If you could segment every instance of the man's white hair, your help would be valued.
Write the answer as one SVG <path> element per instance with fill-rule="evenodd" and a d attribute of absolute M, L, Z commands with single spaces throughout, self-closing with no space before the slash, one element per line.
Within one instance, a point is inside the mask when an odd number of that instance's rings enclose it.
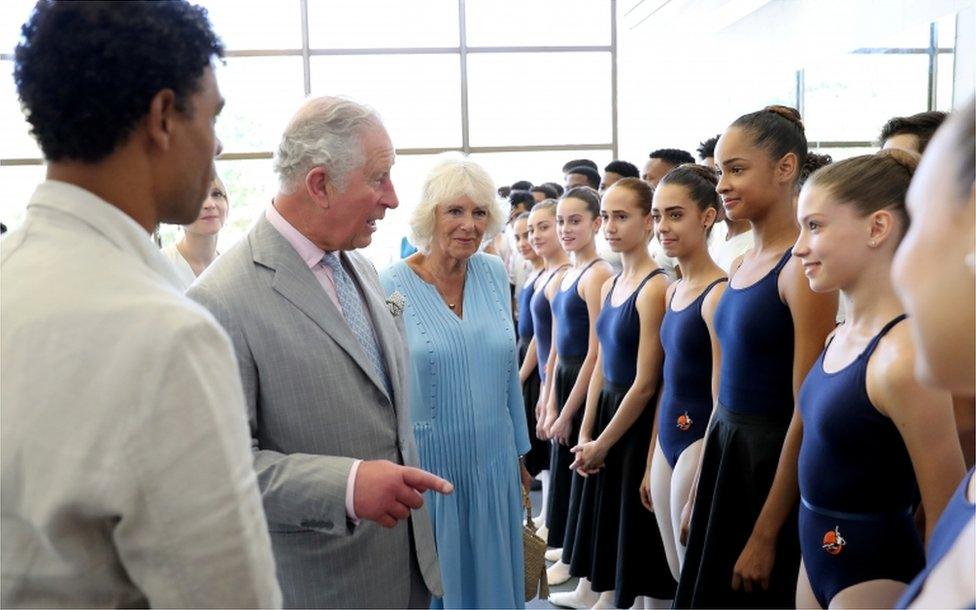
<path fill-rule="evenodd" d="M 336 97 L 321 97 L 307 100 L 292 119 L 285 129 L 274 160 L 274 166 L 282 192 L 292 194 L 303 184 L 308 172 L 314 167 L 323 166 L 328 173 L 329 179 L 340 192 L 344 191 L 349 173 L 362 166 L 365 161 L 361 139 L 364 128 L 382 125 L 380 117 L 372 108 L 346 98 Z"/>
<path fill-rule="evenodd" d="M 411 243 L 424 252 L 428 252 L 436 224 L 436 210 L 438 205 L 451 203 L 465 196 L 469 198 L 477 205 L 487 210 L 487 225 L 483 241 L 489 241 L 503 229 L 506 218 L 506 211 L 496 197 L 496 188 L 491 178 L 484 168 L 472 160 L 455 153 L 446 153 L 428 174 L 424 184 L 420 202 L 413 211 L 410 219 Z"/>

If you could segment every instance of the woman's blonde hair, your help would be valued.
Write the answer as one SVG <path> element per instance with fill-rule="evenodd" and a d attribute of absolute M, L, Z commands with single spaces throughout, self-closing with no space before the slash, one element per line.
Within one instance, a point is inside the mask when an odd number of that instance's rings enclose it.
<path fill-rule="evenodd" d="M 491 178 L 483 167 L 468 158 L 454 154 L 447 154 L 429 172 L 424 184 L 420 201 L 411 214 L 410 223 L 411 235 L 410 240 L 416 247 L 425 252 L 429 250 L 436 223 L 436 210 L 438 205 L 453 202 L 465 196 L 477 205 L 487 210 L 488 217 L 486 231 L 482 241 L 489 241 L 502 230 L 508 214 L 496 197 L 496 188 Z"/>

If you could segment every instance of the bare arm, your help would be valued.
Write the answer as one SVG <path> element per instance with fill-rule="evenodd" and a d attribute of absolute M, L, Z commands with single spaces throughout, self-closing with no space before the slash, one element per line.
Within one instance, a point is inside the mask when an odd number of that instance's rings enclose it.
<path fill-rule="evenodd" d="M 915 349 L 907 328 L 895 327 L 880 345 L 869 363 L 867 381 L 868 396 L 879 411 L 890 418 L 900 433 L 910 456 L 918 483 L 926 518 L 926 541 L 930 538 L 934 526 L 965 473 L 965 467 L 953 416 L 952 397 L 946 392 L 925 387 L 918 382 L 914 374 Z"/>
<path fill-rule="evenodd" d="M 538 365 L 538 358 L 536 350 L 536 341 L 533 336 L 527 349 L 526 355 L 519 372 L 519 379 L 520 383 L 524 383 L 529 377 Z"/>
<path fill-rule="evenodd" d="M 570 467 L 577 470 L 584 477 L 592 472 L 596 472 L 599 468 L 595 467 L 591 470 L 586 467 L 578 452 L 582 446 L 588 444 L 593 440 L 592 435 L 594 427 L 598 417 L 599 401 L 604 382 L 603 371 L 603 349 L 598 347 L 598 353 L 593 376 L 589 384 L 587 391 L 584 415 L 581 426 L 577 445 L 572 449 L 577 455 Z M 613 285 L 612 278 L 604 282 L 601 292 L 601 303 L 607 297 Z"/>

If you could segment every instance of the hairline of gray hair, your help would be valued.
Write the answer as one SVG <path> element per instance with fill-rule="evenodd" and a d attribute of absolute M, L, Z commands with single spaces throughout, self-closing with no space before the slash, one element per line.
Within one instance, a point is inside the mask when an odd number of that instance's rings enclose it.
<path fill-rule="evenodd" d="M 489 241 L 504 228 L 508 212 L 497 198 L 497 191 L 493 181 L 485 169 L 473 160 L 453 153 L 447 153 L 429 172 L 422 189 L 421 199 L 412 212 L 409 223 L 410 227 L 410 242 L 422 252 L 429 252 L 436 222 L 436 210 L 439 205 L 453 202 L 462 197 L 467 196 L 476 204 L 484 207 L 488 214 L 487 226 L 482 243 Z"/>
<path fill-rule="evenodd" d="M 300 188 L 310 170 L 322 165 L 328 173 L 329 179 L 341 193 L 345 190 L 349 174 L 362 166 L 365 162 L 362 140 L 363 132 L 369 127 L 383 125 L 375 109 L 347 98 L 335 97 L 331 98 L 320 98 L 310 102 L 323 104 L 324 108 L 304 116 L 296 116 L 285 129 L 274 159 L 274 168 L 279 180 L 279 187 L 283 193 L 292 194 Z"/>

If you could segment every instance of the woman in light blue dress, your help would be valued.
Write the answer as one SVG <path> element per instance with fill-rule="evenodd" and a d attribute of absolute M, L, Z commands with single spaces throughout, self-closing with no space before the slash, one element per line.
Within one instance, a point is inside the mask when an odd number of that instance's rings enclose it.
<path fill-rule="evenodd" d="M 422 467 L 454 483 L 455 491 L 450 495 L 427 494 L 444 584 L 444 598 L 433 598 L 431 608 L 524 608 L 524 592 L 522 531 L 523 515 L 519 457 L 530 449 L 522 400 L 508 279 L 500 258 L 477 252 L 483 241 L 499 231 L 504 220 L 491 179 L 480 166 L 464 158 L 448 158 L 437 165 L 426 180 L 422 201 L 411 217 L 412 240 L 421 250 L 387 269 L 379 275 L 390 302 L 406 301 L 401 316 L 412 368 L 410 404 L 413 427 Z"/>

